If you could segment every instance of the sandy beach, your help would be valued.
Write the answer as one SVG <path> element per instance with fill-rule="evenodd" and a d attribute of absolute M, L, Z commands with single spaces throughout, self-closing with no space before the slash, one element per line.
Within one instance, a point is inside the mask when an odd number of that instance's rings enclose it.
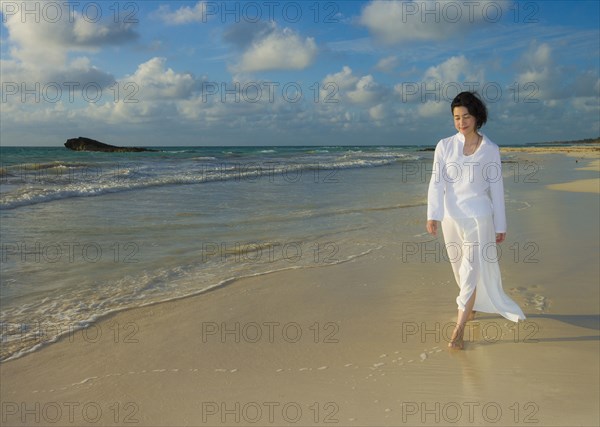
<path fill-rule="evenodd" d="M 1 364 L 2 425 L 128 425 L 159 426 L 326 425 L 355 426 L 487 425 L 594 426 L 600 424 L 600 365 L 599 248 L 598 147 L 575 149 L 503 149 L 509 231 L 500 259 L 505 291 L 523 308 L 528 320 L 516 325 L 496 315 L 481 314 L 467 327 L 464 352 L 445 349 L 456 315 L 455 297 L 459 293 L 441 249 L 442 240 L 424 236 L 425 208 L 422 204 L 381 227 L 393 234 L 397 243 L 341 264 L 289 270 L 243 279 L 197 296 L 120 312 L 28 355 Z"/>
<path fill-rule="evenodd" d="M 502 148 L 502 153 L 524 153 L 547 154 L 560 153 L 577 159 L 577 163 L 581 159 L 595 159 L 586 166 L 576 168 L 576 170 L 586 170 L 600 172 L 600 160 L 597 159 L 600 155 L 600 145 L 596 144 L 581 144 L 579 145 L 572 145 L 564 147 L 532 147 L 522 148 L 508 147 Z M 555 190 L 593 193 L 597 194 L 600 193 L 600 178 L 594 178 L 584 179 L 563 183 L 549 184 L 548 188 Z"/>

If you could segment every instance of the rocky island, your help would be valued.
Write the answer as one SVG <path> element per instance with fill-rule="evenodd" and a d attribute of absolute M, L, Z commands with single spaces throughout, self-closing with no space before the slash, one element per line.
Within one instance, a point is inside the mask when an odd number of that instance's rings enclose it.
<path fill-rule="evenodd" d="M 85 137 L 70 138 L 64 144 L 66 148 L 76 151 L 112 152 L 156 152 L 156 150 L 138 147 L 120 147 L 107 144 Z"/>

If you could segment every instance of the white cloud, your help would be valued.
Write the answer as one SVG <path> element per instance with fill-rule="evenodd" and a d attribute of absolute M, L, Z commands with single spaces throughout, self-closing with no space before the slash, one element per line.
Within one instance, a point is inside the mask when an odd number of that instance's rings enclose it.
<path fill-rule="evenodd" d="M 377 83 L 375 81 L 372 75 L 367 75 L 360 78 L 355 87 L 354 90 L 347 92 L 347 97 L 351 102 L 361 104 L 373 103 L 382 99 L 384 95 L 384 89 Z"/>
<path fill-rule="evenodd" d="M 322 81 L 324 85 L 331 83 L 335 84 L 339 90 L 347 90 L 351 88 L 354 88 L 359 79 L 359 78 L 354 75 L 351 68 L 347 66 L 343 66 L 342 71 L 332 74 L 328 74 Z"/>
<path fill-rule="evenodd" d="M 417 109 L 419 116 L 424 118 L 437 117 L 441 117 L 445 114 L 450 117 L 449 104 L 446 102 L 427 101 L 420 104 Z"/>
<path fill-rule="evenodd" d="M 199 83 L 191 73 L 177 73 L 170 68 L 166 68 L 166 58 L 156 57 L 144 63 L 140 64 L 134 74 L 121 80 L 128 83 L 133 82 L 139 87 L 140 99 L 144 101 L 153 100 L 178 99 L 182 99 L 190 97 L 195 90 L 199 89 Z"/>
<path fill-rule="evenodd" d="M 339 130 L 357 130 L 366 131 L 371 125 L 379 126 L 394 118 L 398 113 L 393 95 L 393 88 L 378 83 L 371 74 L 357 76 L 349 66 L 343 66 L 341 71 L 327 75 L 321 80 L 322 88 L 330 88 L 321 92 L 321 101 L 314 105 L 318 112 L 317 116 L 320 123 L 329 123 Z"/>
<path fill-rule="evenodd" d="M 286 127 L 300 124 L 300 117 L 304 117 L 302 124 L 306 124 L 305 102 L 292 103 L 285 99 L 278 90 L 269 89 L 270 82 L 263 84 L 255 80 L 244 81 L 215 82 L 206 77 L 197 78 L 188 73 L 180 73 L 168 67 L 165 59 L 157 57 L 139 65 L 135 73 L 124 78 L 119 82 L 122 86 L 133 81 L 139 88 L 139 93 L 134 97 L 140 102 L 130 103 L 111 103 L 101 106 L 89 106 L 86 113 L 99 122 L 136 124 L 134 123 L 146 123 L 150 126 L 168 123 L 180 123 L 180 132 L 190 132 L 190 129 L 203 130 L 210 129 L 215 132 L 219 129 L 245 129 L 251 123 L 264 129 L 271 129 L 281 130 L 280 123 L 286 123 Z M 262 88 L 260 92 L 254 91 L 258 87 Z"/>
<path fill-rule="evenodd" d="M 517 96 L 534 96 L 539 100 L 548 101 L 554 99 L 558 99 L 565 98 L 572 95 L 567 88 L 569 82 L 573 82 L 573 77 L 561 71 L 562 67 L 556 65 L 552 58 L 552 49 L 547 43 L 537 44 L 534 40 L 526 52 L 521 57 L 520 62 L 520 71 L 516 77 L 516 85 L 514 90 L 518 91 Z"/>
<path fill-rule="evenodd" d="M 549 45 L 544 43 L 539 46 L 533 53 L 531 56 L 532 62 L 534 66 L 539 66 L 544 67 L 550 65 L 551 55 L 551 49 Z"/>
<path fill-rule="evenodd" d="M 34 89 L 37 96 L 22 96 L 18 93 L 14 94 L 8 102 L 15 102 L 23 104 L 38 102 L 38 97 L 42 95 L 52 99 L 54 106 L 61 101 L 73 102 L 72 93 L 77 92 L 81 93 L 81 89 L 87 85 L 104 88 L 116 81 L 112 74 L 95 67 L 88 56 L 72 57 L 74 52 L 94 53 L 104 46 L 122 44 L 139 37 L 132 24 L 97 21 L 92 22 L 75 9 L 71 11 L 66 3 L 54 2 L 52 19 L 23 19 L 19 13 L 2 15 L 7 32 L 7 38 L 1 42 L 8 47 L 8 55 L 0 61 L 2 83 L 19 89 Z"/>
<path fill-rule="evenodd" d="M 409 1 L 405 0 L 374 0 L 364 7 L 358 20 L 360 24 L 366 26 L 377 38 L 385 43 L 392 44 L 411 41 L 441 40 L 469 32 L 472 26 L 485 22 L 495 22 L 498 13 L 502 14 L 508 2 L 493 0 L 482 0 L 475 2 L 447 2 L 428 0 Z"/>
<path fill-rule="evenodd" d="M 460 56 L 453 56 L 436 66 L 432 66 L 427 69 L 424 75 L 424 81 L 450 82 L 463 82 L 465 79 L 470 80 L 481 80 L 481 73 L 473 73 L 474 66 L 462 55 Z"/>
<path fill-rule="evenodd" d="M 93 99 L 98 97 L 99 92 L 105 91 L 106 96 L 110 90 L 106 89 L 116 81 L 113 75 L 94 66 L 88 56 L 80 56 L 61 64 L 48 64 L 44 67 L 34 68 L 31 63 L 24 63 L 16 59 L 0 60 L 2 89 L 6 89 L 3 108 L 12 103 L 19 105 L 27 109 L 26 104 L 55 104 L 62 101 L 72 104 L 82 100 L 82 98 Z"/>
<path fill-rule="evenodd" d="M 372 119 L 376 121 L 381 121 L 385 119 L 388 116 L 386 108 L 384 104 L 379 104 L 375 106 L 374 106 L 369 109 L 369 114 Z"/>
<path fill-rule="evenodd" d="M 208 19 L 207 1 L 200 1 L 192 7 L 188 6 L 184 6 L 174 11 L 171 11 L 170 7 L 166 5 L 161 5 L 154 15 L 159 17 L 162 20 L 169 25 L 180 25 L 197 22 L 206 23 Z"/>
<path fill-rule="evenodd" d="M 398 64 L 398 59 L 397 57 L 392 55 L 381 59 L 378 62 L 375 67 L 377 70 L 382 71 L 388 73 L 392 71 Z"/>
<path fill-rule="evenodd" d="M 24 67 L 46 69 L 53 66 L 62 66 L 66 61 L 68 52 L 79 51 L 92 52 L 103 46 L 119 44 L 130 41 L 138 37 L 132 24 L 110 22 L 91 22 L 75 10 L 70 12 L 66 3 L 56 2 L 55 7 L 60 8 L 60 15 L 51 20 L 41 19 L 37 23 L 35 19 L 21 19 L 20 13 L 2 16 L 9 34 L 10 52 L 11 57 L 22 62 Z"/>
<path fill-rule="evenodd" d="M 276 29 L 261 39 L 254 41 L 248 49 L 243 53 L 240 61 L 237 65 L 233 67 L 236 72 L 250 72 L 272 70 L 300 70 L 306 68 L 312 64 L 315 59 L 318 50 L 314 38 L 308 37 L 303 40 L 297 33 L 287 27 L 282 30 Z"/>
<path fill-rule="evenodd" d="M 483 65 L 472 63 L 464 55 L 450 57 L 438 65 L 433 65 L 426 69 L 419 81 L 399 83 L 395 85 L 394 92 L 403 103 L 414 103 L 418 104 L 416 111 L 420 117 L 428 118 L 437 116 L 442 117 L 448 113 L 448 106 L 453 97 L 463 90 L 469 90 L 474 87 L 476 91 L 486 83 L 484 77 L 484 70 Z"/>
<path fill-rule="evenodd" d="M 523 99 L 527 97 L 545 101 L 570 98 L 586 98 L 590 96 L 600 96 L 600 82 L 597 71 L 589 70 L 575 70 L 567 64 L 558 63 L 554 58 L 555 54 L 549 44 L 532 42 L 528 50 L 523 54 L 518 62 L 519 71 L 516 76 L 516 82 L 513 86 L 513 91 L 518 91 L 514 96 L 518 95 Z M 586 105 L 585 101 L 577 105 Z"/>
<path fill-rule="evenodd" d="M 600 107 L 597 96 L 591 96 L 589 97 L 582 97 L 574 98 L 571 103 L 575 111 L 582 113 L 592 113 L 596 118 L 600 117 Z M 590 128 L 593 129 L 594 125 L 590 122 Z M 598 120 L 596 120 L 596 129 L 598 129 Z"/>
<path fill-rule="evenodd" d="M 440 64 L 431 66 L 425 70 L 422 77 L 418 81 L 404 82 L 395 85 L 394 90 L 396 95 L 405 103 L 420 103 L 419 112 L 428 117 L 438 111 L 443 111 L 443 108 L 435 107 L 426 104 L 433 103 L 447 103 L 456 95 L 463 90 L 480 89 L 486 84 L 483 65 L 470 62 L 464 55 L 450 57 Z"/>
<path fill-rule="evenodd" d="M 328 74 L 322 81 L 322 86 L 335 85 L 336 95 L 342 103 L 359 104 L 372 104 L 380 102 L 387 96 L 388 89 L 377 83 L 372 75 L 366 75 L 359 77 L 354 74 L 351 68 L 347 66 L 343 66 L 342 70 L 336 73 Z M 322 91 L 323 96 L 328 94 Z"/>

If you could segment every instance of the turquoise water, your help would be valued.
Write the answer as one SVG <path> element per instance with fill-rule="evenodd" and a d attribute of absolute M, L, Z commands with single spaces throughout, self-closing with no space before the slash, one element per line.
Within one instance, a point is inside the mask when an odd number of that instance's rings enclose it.
<path fill-rule="evenodd" d="M 293 268 L 310 268 L 344 262 L 374 252 L 395 238 L 379 225 L 416 209 L 424 211 L 426 183 L 420 174 L 411 174 L 428 154 L 411 147 L 166 147 L 155 153 L 78 153 L 61 148 L 2 148 L 0 191 L 1 285 L 2 359 L 16 357 L 115 311 L 200 293 L 238 278 Z"/>

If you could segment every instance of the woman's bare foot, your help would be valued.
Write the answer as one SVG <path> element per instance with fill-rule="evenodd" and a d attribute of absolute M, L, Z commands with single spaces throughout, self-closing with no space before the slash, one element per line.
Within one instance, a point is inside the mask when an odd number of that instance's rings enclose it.
<path fill-rule="evenodd" d="M 454 350 L 463 350 L 464 348 L 464 342 L 462 338 L 455 340 L 451 340 L 448 344 L 449 349 Z"/>

